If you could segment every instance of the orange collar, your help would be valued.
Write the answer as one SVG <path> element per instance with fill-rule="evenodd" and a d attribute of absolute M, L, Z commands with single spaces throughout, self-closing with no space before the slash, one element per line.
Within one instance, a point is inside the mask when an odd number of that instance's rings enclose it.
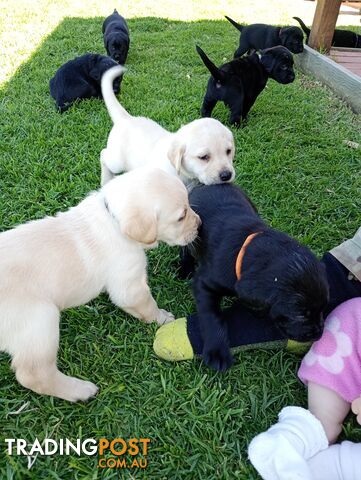
<path fill-rule="evenodd" d="M 238 253 L 235 266 L 235 271 L 237 279 L 238 280 L 242 279 L 241 278 L 241 269 L 243 260 L 247 246 L 249 245 L 254 238 L 262 232 L 256 232 L 247 236 L 247 237 Z"/>

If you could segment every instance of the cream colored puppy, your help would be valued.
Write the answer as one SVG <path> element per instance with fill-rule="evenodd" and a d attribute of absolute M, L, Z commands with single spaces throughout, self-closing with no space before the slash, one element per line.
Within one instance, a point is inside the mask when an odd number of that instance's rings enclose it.
<path fill-rule="evenodd" d="M 59 397 L 70 401 L 85 400 L 96 394 L 98 388 L 92 383 L 64 375 L 57 368 L 56 362 L 59 339 L 59 319 L 61 310 L 87 303 L 101 292 L 106 290 L 115 304 L 130 314 L 147 322 L 156 321 L 161 324 L 174 319 L 171 314 L 158 308 L 147 283 L 145 248 L 155 248 L 160 240 L 172 245 L 185 245 L 195 239 L 200 221 L 189 205 L 186 189 L 180 180 L 159 169 L 141 168 L 118 177 L 97 192 L 91 194 L 75 207 L 66 212 L 22 225 L 0 234 L 0 350 L 10 353 L 17 380 L 24 386 L 38 393 Z"/>
<path fill-rule="evenodd" d="M 113 80 L 125 72 L 125 67 L 117 66 L 110 69 L 103 75 L 101 83 L 102 94 L 109 113 L 114 125 L 108 138 L 107 147 L 101 151 L 101 184 L 103 185 L 117 174 L 146 164 L 158 167 L 172 174 L 177 175 L 187 186 L 199 182 L 207 185 L 233 181 L 235 175 L 233 160 L 235 151 L 233 135 L 230 130 L 217 120 L 210 118 L 204 118 L 196 120 L 182 127 L 175 133 L 171 133 L 152 120 L 144 117 L 133 117 L 120 105 L 113 91 Z"/>

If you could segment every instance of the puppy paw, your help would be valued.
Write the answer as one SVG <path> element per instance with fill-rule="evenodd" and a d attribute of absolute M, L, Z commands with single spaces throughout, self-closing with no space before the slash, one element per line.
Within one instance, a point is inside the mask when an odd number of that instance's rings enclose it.
<path fill-rule="evenodd" d="M 181 280 L 185 280 L 193 278 L 194 270 L 192 267 L 191 269 L 186 266 L 184 266 L 181 264 L 179 269 L 178 270 L 178 278 Z"/>
<path fill-rule="evenodd" d="M 95 396 L 99 390 L 97 386 L 91 382 L 82 380 L 76 378 L 68 377 L 69 379 L 66 390 L 65 389 L 61 392 L 56 395 L 71 402 L 86 401 Z"/>
<path fill-rule="evenodd" d="M 171 322 L 175 320 L 175 318 L 173 314 L 165 310 L 161 309 L 159 309 L 159 313 L 156 319 L 156 320 L 159 325 L 163 325 Z"/>
<path fill-rule="evenodd" d="M 92 382 L 80 380 L 78 379 L 73 379 L 75 380 L 74 385 L 74 389 L 71 395 L 72 395 L 73 399 L 70 401 L 86 401 L 90 398 L 96 395 L 98 391 L 98 387 L 94 384 Z"/>
<path fill-rule="evenodd" d="M 219 346 L 221 347 L 205 348 L 202 355 L 204 361 L 206 365 L 218 371 L 225 371 L 232 366 L 233 362 L 233 357 L 228 347 L 229 346 Z"/>
<path fill-rule="evenodd" d="M 230 122 L 232 126 L 238 129 L 240 128 L 241 124 L 242 123 L 238 120 L 239 121 L 233 121 L 231 120 Z"/>

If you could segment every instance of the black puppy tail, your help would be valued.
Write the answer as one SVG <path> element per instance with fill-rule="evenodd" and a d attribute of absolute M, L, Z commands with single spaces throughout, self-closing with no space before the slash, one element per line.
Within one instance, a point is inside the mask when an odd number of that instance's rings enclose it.
<path fill-rule="evenodd" d="M 244 26 L 241 25 L 229 17 L 227 16 L 224 17 L 236 28 L 241 32 L 242 32 L 242 31 L 244 27 Z"/>
<path fill-rule="evenodd" d="M 309 35 L 311 30 L 309 29 L 299 17 L 293 17 L 300 25 L 302 29 L 306 34 L 308 37 Z"/>
<path fill-rule="evenodd" d="M 207 68 L 210 72 L 213 78 L 214 78 L 218 81 L 222 81 L 223 77 L 222 73 L 220 71 L 216 65 L 210 60 L 202 49 L 197 45 L 196 44 L 196 49 L 203 62 Z"/>

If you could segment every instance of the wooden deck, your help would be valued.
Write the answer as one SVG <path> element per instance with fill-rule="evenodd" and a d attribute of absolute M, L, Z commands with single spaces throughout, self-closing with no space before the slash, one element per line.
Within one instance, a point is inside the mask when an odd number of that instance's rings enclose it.
<path fill-rule="evenodd" d="M 361 0 L 356 1 L 358 2 L 354 1 L 350 1 L 343 2 L 343 5 L 350 7 L 359 11 L 361 11 Z"/>
<path fill-rule="evenodd" d="M 338 48 L 333 47 L 330 51 L 329 55 L 331 59 L 356 75 L 361 77 L 361 49 L 342 48 L 338 47 Z"/>
<path fill-rule="evenodd" d="M 336 62 L 330 57 L 322 54 L 305 45 L 304 52 L 294 56 L 296 65 L 306 74 L 310 74 L 329 87 L 340 97 L 346 101 L 350 105 L 354 112 L 361 114 L 361 75 L 353 72 L 348 68 Z M 341 58 L 343 62 L 344 55 L 342 52 Z"/>

